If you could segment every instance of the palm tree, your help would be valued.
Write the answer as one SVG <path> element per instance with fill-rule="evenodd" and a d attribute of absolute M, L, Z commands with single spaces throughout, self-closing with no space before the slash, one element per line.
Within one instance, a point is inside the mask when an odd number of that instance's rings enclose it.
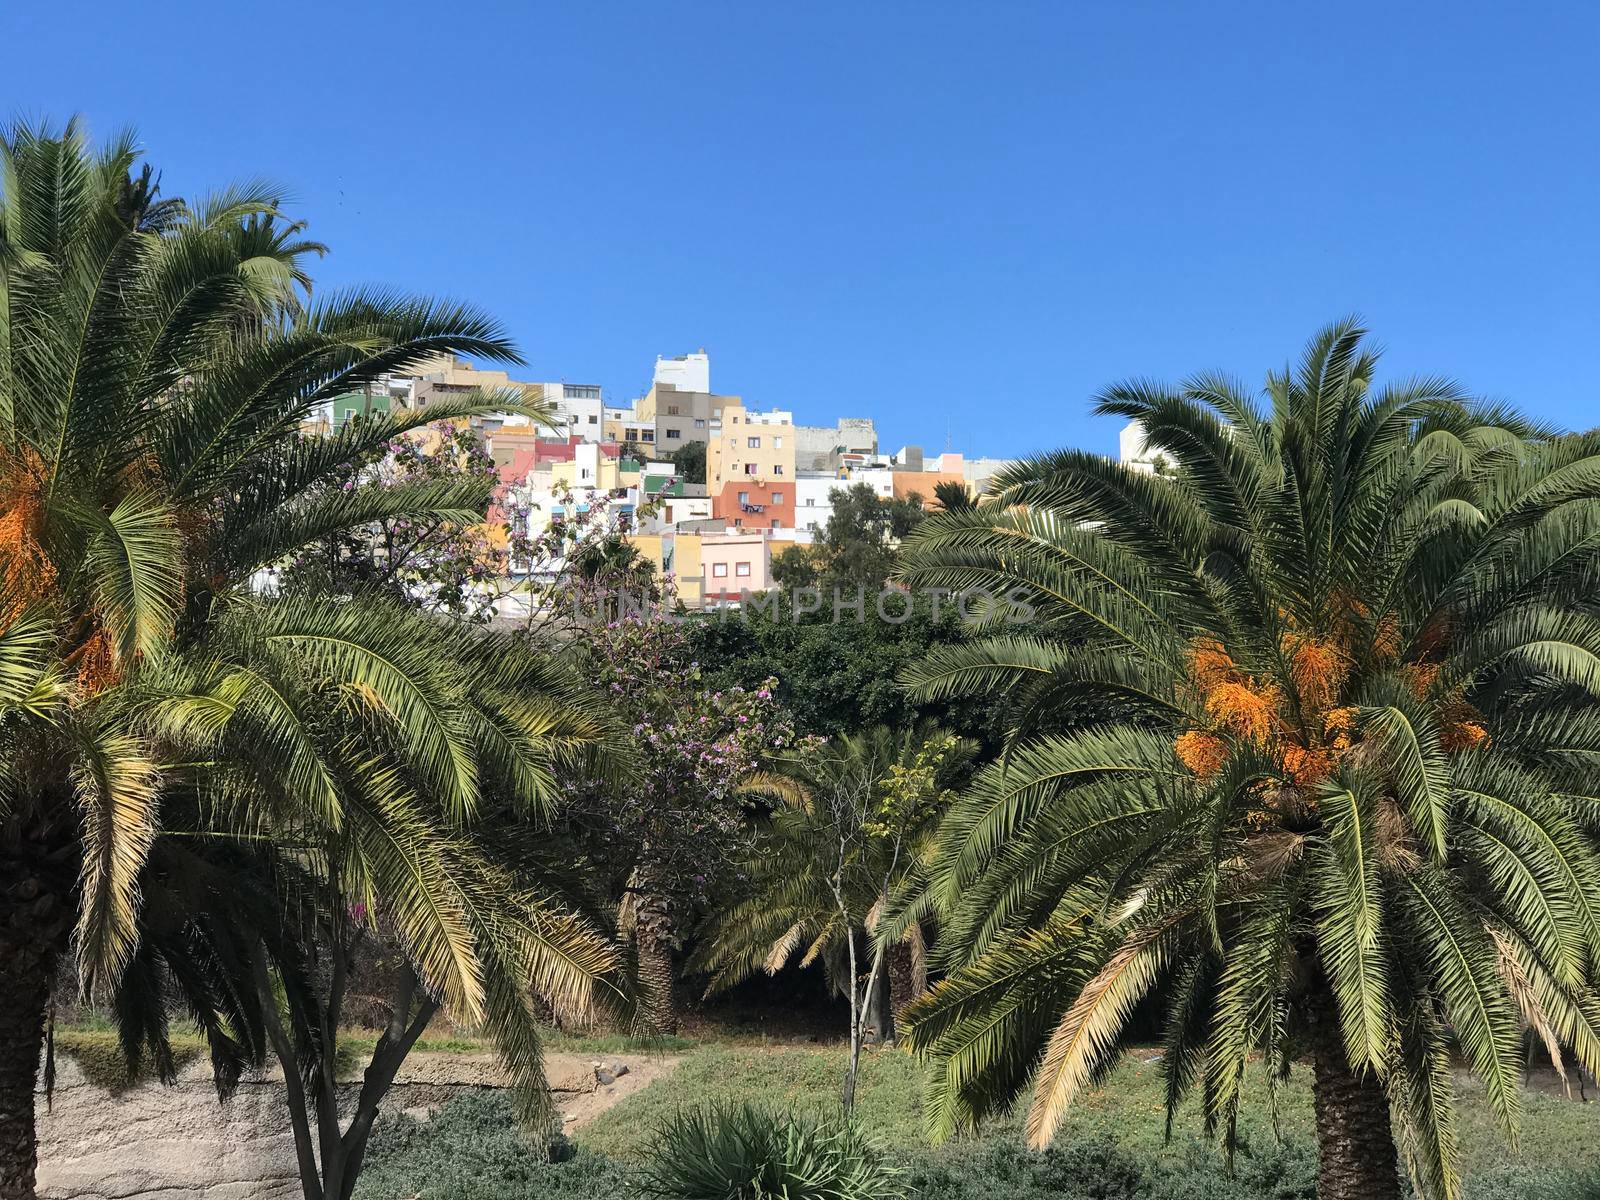
<path fill-rule="evenodd" d="M 1593 774 L 1600 761 L 1600 617 L 1595 608 L 1600 519 L 1600 437 L 1547 437 L 1507 411 L 1476 406 L 1441 378 L 1378 387 L 1364 332 L 1349 320 L 1319 333 L 1296 369 L 1268 375 L 1265 412 L 1233 381 L 1204 374 L 1175 389 L 1135 381 L 1105 392 L 1098 411 L 1135 419 L 1176 469 L 1167 479 L 1071 450 L 1013 467 L 978 512 L 931 517 L 907 547 L 903 576 L 911 585 L 982 589 L 995 597 L 986 638 L 937 651 L 911 674 L 921 693 L 993 692 L 1009 703 L 1011 746 L 950 812 L 932 877 L 950 974 L 910 1013 L 912 1042 L 939 1064 L 926 1109 L 933 1132 L 944 1136 L 1032 1086 L 1028 1139 L 1045 1145 L 1075 1096 L 1116 1060 L 1134 1010 L 1148 1001 L 1163 1014 L 1168 1107 L 1198 1089 L 1207 1123 L 1230 1146 L 1248 1058 L 1258 1051 L 1280 1073 L 1299 1048 L 1311 1054 L 1324 1200 L 1398 1196 L 1395 1119 L 1416 1186 L 1432 1198 L 1459 1194 L 1452 1056 L 1464 1054 L 1508 1134 L 1517 1127 L 1521 1022 L 1600 1068 L 1600 870 Z"/>
<path fill-rule="evenodd" d="M 975 500 L 966 483 L 954 480 L 945 480 L 936 484 L 933 489 L 934 499 L 942 510 L 948 512 L 958 512 L 970 510 L 975 506 Z"/>
<path fill-rule="evenodd" d="M 743 898 L 710 917 L 692 968 L 709 974 L 708 996 L 744 981 L 758 970 L 773 975 L 796 961 L 802 968 L 821 962 L 835 991 L 851 1001 L 851 1046 L 858 1051 L 860 1039 L 894 1040 L 896 1011 L 923 988 L 926 943 L 924 923 L 914 918 L 902 922 L 892 943 L 872 948 L 880 917 L 900 896 L 920 891 L 931 829 L 971 763 L 974 745 L 929 725 L 901 732 L 880 726 L 790 754 L 750 782 L 751 791 L 777 800 L 744 867 Z M 861 977 L 870 956 L 866 988 Z"/>
<path fill-rule="evenodd" d="M 216 841 L 269 849 L 281 876 L 296 872 L 356 921 L 381 922 L 400 943 L 420 982 L 415 1011 L 433 1001 L 497 1033 L 524 1075 L 538 1068 L 528 983 L 580 1003 L 609 961 L 540 894 L 502 887 L 472 847 L 474 821 L 510 805 L 531 812 L 551 801 L 558 766 L 607 742 L 608 728 L 573 683 L 521 642 L 478 637 L 395 602 L 360 596 L 276 602 L 253 593 L 251 579 L 298 548 L 381 518 L 481 521 L 493 482 L 477 476 L 386 490 L 364 486 L 352 467 L 424 421 L 506 408 L 507 397 L 487 396 L 354 422 L 332 437 L 300 439 L 298 426 L 325 401 L 442 351 L 513 360 L 512 348 L 495 324 L 470 308 L 362 291 L 306 303 L 302 259 L 317 246 L 293 239 L 266 191 L 239 187 L 197 206 L 156 198 L 127 135 L 93 152 L 76 121 L 59 132 L 18 126 L 0 139 L 0 763 L 0 1198 L 34 1194 L 33 1092 L 51 976 L 70 948 L 88 992 L 116 998 L 132 1044 L 164 1045 L 159 987 L 174 983 L 191 1002 L 223 1075 L 263 1054 L 262 1013 L 250 1014 L 239 972 L 286 969 L 297 951 L 285 942 L 255 963 L 223 957 L 224 893 L 195 850 Z"/>

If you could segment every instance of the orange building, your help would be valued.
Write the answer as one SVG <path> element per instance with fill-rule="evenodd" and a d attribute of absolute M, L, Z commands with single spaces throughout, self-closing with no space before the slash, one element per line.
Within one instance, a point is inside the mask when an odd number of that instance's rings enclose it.
<path fill-rule="evenodd" d="M 795 485 L 793 480 L 748 478 L 728 480 L 712 497 L 712 517 L 725 522 L 729 528 L 759 530 L 780 528 L 793 529 L 795 519 Z"/>

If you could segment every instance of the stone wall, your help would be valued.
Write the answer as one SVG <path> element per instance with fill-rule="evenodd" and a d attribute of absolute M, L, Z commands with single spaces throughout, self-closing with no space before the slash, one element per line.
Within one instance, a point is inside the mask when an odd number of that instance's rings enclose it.
<path fill-rule="evenodd" d="M 291 1200 L 301 1197 L 281 1075 L 275 1073 L 243 1081 L 227 1103 L 219 1103 L 204 1056 L 183 1068 L 175 1085 L 142 1084 L 114 1094 L 86 1078 L 73 1059 L 59 1054 L 53 1101 L 47 1110 L 42 1094 L 38 1107 L 40 1200 Z M 416 1053 L 410 1057 L 383 1108 L 423 1116 L 462 1091 L 503 1087 L 506 1080 L 490 1055 Z M 566 1056 L 549 1056 L 546 1066 L 559 1108 L 591 1105 L 599 1098 L 593 1064 Z M 352 1079 L 340 1088 L 352 1101 L 359 1082 Z"/>

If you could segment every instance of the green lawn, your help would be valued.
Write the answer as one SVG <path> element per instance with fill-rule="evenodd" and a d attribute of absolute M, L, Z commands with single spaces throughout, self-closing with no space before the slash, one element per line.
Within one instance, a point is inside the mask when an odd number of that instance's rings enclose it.
<path fill-rule="evenodd" d="M 718 1101 L 750 1101 L 823 1113 L 835 1109 L 845 1055 L 834 1049 L 737 1047 L 705 1045 L 688 1052 L 676 1072 L 624 1101 L 583 1130 L 579 1143 L 620 1159 L 637 1161 L 660 1117 L 682 1106 Z M 1585 1168 L 1600 1165 L 1600 1107 L 1534 1093 L 1526 1095 L 1518 1150 L 1513 1152 L 1501 1136 L 1475 1081 L 1461 1080 L 1461 1135 L 1467 1175 L 1523 1164 Z M 1131 1054 L 1102 1087 L 1084 1098 L 1069 1117 L 1060 1137 L 1108 1136 L 1141 1159 L 1179 1167 L 1205 1137 L 1197 1105 L 1190 1103 L 1180 1114 L 1171 1144 L 1164 1144 L 1163 1086 L 1153 1050 Z M 919 1121 L 920 1068 L 906 1053 L 889 1050 L 866 1056 L 858 1106 L 864 1123 L 888 1146 L 909 1150 L 924 1146 Z M 1309 1143 L 1314 1135 L 1308 1069 L 1298 1068 L 1277 1090 L 1278 1125 L 1286 1139 Z M 1267 1146 L 1274 1138 L 1266 1079 L 1251 1079 L 1238 1125 L 1242 1144 Z M 1019 1114 L 995 1123 L 985 1136 L 1019 1137 L 1021 1118 Z M 962 1153 L 966 1147 L 957 1145 L 946 1152 Z"/>

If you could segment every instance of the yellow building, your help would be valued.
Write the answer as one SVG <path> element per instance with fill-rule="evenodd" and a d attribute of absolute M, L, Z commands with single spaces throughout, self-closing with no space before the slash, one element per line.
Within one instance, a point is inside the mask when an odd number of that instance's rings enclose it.
<path fill-rule="evenodd" d="M 791 413 L 779 410 L 762 413 L 749 410 L 737 403 L 727 405 L 712 422 L 707 449 L 707 490 L 714 497 L 727 483 L 754 481 L 793 481 L 795 474 L 795 429 Z"/>
<path fill-rule="evenodd" d="M 703 598 L 701 536 L 696 533 L 667 533 L 630 535 L 629 540 L 638 550 L 643 558 L 651 562 L 659 579 L 669 572 L 675 574 L 678 599 L 688 608 L 695 609 L 700 608 Z"/>
<path fill-rule="evenodd" d="M 573 458 L 569 461 L 558 461 L 551 464 L 551 485 L 553 489 L 568 488 L 575 492 L 591 489 L 607 491 L 638 486 L 641 480 L 639 465 L 633 460 L 610 456 L 604 453 L 600 444 L 586 442 L 575 445 Z"/>

